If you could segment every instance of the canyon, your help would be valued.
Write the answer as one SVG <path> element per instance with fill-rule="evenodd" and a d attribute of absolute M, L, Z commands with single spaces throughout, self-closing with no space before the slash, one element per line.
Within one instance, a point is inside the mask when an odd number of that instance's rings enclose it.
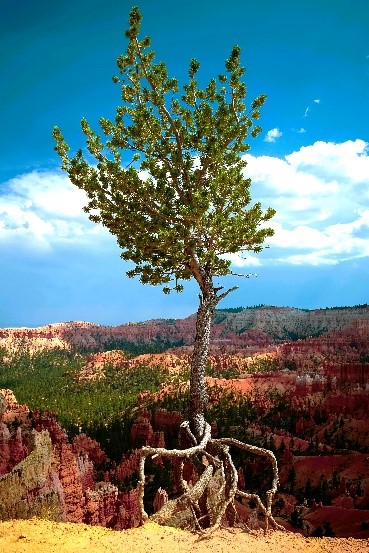
<path fill-rule="evenodd" d="M 209 417 L 214 437 L 230 432 L 246 441 L 272 449 L 277 456 L 280 473 L 280 488 L 274 507 L 278 521 L 287 528 L 307 535 L 369 538 L 369 306 L 309 311 L 265 306 L 240 310 L 218 310 L 214 316 L 207 382 L 210 400 Z M 0 329 L 0 342 L 4 352 L 3 364 L 12 350 L 26 347 L 30 350 L 60 348 L 86 354 L 86 361 L 77 374 L 80 381 L 103 382 L 108 369 L 136 371 L 139 366 L 153 367 L 159 365 L 167 368 L 169 381 L 156 391 L 140 390 L 134 410 L 129 438 L 130 447 L 119 461 L 112 461 L 97 441 L 81 432 L 69 438 L 54 414 L 41 412 L 18 403 L 10 389 L 0 389 L 0 519 L 23 518 L 36 515 L 59 521 L 84 523 L 118 529 L 137 527 L 140 523 L 135 484 L 141 445 L 164 447 L 173 443 L 183 419 L 182 412 L 164 406 L 167 397 L 185 392 L 195 317 L 178 321 L 159 320 L 113 327 L 104 327 L 89 323 L 61 323 L 34 329 Z M 240 489 L 263 488 L 269 472 L 263 460 L 247 457 L 239 462 L 238 479 Z M 171 490 L 160 486 L 149 493 L 153 513 L 167 501 Z M 240 502 L 237 507 L 239 518 L 247 523 L 258 525 L 252 505 Z M 156 480 L 158 472 L 171 470 L 159 457 L 151 468 Z M 185 472 L 187 482 L 195 482 L 198 476 L 196 468 L 188 463 Z M 161 352 L 135 355 L 123 344 Z"/>

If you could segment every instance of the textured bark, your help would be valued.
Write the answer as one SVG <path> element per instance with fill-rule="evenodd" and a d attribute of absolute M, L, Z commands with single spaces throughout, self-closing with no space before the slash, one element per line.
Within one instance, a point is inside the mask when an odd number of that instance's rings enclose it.
<path fill-rule="evenodd" d="M 270 523 L 276 528 L 282 529 L 274 519 L 271 512 L 272 501 L 278 485 L 278 468 L 274 454 L 270 451 L 243 443 L 231 438 L 212 439 L 210 426 L 205 419 L 208 397 L 205 382 L 205 371 L 209 353 L 211 322 L 215 307 L 222 299 L 237 287 L 232 288 L 218 295 L 220 288 L 214 288 L 212 280 L 196 263 L 193 274 L 201 287 L 200 302 L 197 314 L 195 340 L 191 364 L 190 389 L 190 421 L 181 422 L 181 430 L 192 447 L 170 450 L 164 448 L 142 447 L 138 470 L 139 476 L 137 489 L 142 524 L 149 518 L 144 508 L 145 462 L 149 455 L 153 460 L 161 456 L 177 461 L 177 476 L 181 496 L 169 501 L 151 518 L 161 523 L 171 520 L 174 525 L 184 527 L 192 527 L 202 532 L 208 523 L 207 534 L 219 526 L 227 511 L 230 524 L 234 524 L 236 519 L 235 496 L 239 496 L 256 500 L 257 508 L 265 517 L 265 530 Z M 238 489 L 238 474 L 229 452 L 229 446 L 234 446 L 246 451 L 270 458 L 273 471 L 272 487 L 267 491 L 265 505 L 257 494 L 247 494 Z M 192 489 L 182 475 L 185 459 L 197 462 L 199 466 L 207 465 Z M 200 504 L 205 495 L 205 515 Z"/>
<path fill-rule="evenodd" d="M 145 476 L 145 462 L 147 457 L 151 456 L 153 460 L 159 456 L 181 460 L 186 458 L 188 459 L 193 456 L 204 451 L 211 437 L 211 428 L 209 424 L 205 422 L 205 426 L 202 440 L 198 444 L 186 449 L 181 450 L 179 449 L 168 450 L 164 448 L 142 447 L 140 451 L 141 455 L 138 469 L 139 479 L 137 487 L 138 493 L 138 497 L 141 513 L 141 519 L 144 523 L 148 518 L 146 511 L 145 513 L 143 498 L 144 500 Z M 187 426 L 188 422 L 186 420 L 182 425 L 183 429 Z"/>
<path fill-rule="evenodd" d="M 199 500 L 208 485 L 213 474 L 213 466 L 208 466 L 204 471 L 199 479 L 193 487 L 188 489 L 184 494 L 177 498 L 166 502 L 162 508 L 158 512 L 151 516 L 151 520 L 160 524 L 165 524 L 172 518 L 175 513 L 185 509 L 191 509 L 191 506 Z"/>
<path fill-rule="evenodd" d="M 208 402 L 208 397 L 205 382 L 205 371 L 208 359 L 210 344 L 210 335 L 212 318 L 216 305 L 225 297 L 238 287 L 233 287 L 220 294 L 217 293 L 223 288 L 215 288 L 211 277 L 204 269 L 196 265 L 197 269 L 192 271 L 200 287 L 202 293 L 199 295 L 200 303 L 197 313 L 195 341 L 191 361 L 190 392 L 190 420 L 195 439 L 197 443 L 202 440 L 205 429 L 205 414 Z"/>
<path fill-rule="evenodd" d="M 209 352 L 211 323 L 214 309 L 219 300 L 216 294 L 216 291 L 211 284 L 207 284 L 203 289 L 203 293 L 200 297 L 200 304 L 197 313 L 195 341 L 191 363 L 190 390 L 190 416 L 191 424 L 196 440 L 200 441 L 203 435 L 205 426 L 205 416 L 208 400 L 208 396 L 205 384 L 205 371 Z"/>

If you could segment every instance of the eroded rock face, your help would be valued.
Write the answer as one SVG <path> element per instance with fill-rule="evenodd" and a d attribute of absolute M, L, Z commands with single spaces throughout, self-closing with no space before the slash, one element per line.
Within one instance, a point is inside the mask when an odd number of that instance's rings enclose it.
<path fill-rule="evenodd" d="M 10 432 L 8 428 L 5 424 L 0 422 L 0 476 L 10 471 L 10 467 L 11 451 L 10 442 L 11 436 Z"/>
<path fill-rule="evenodd" d="M 16 428 L 11 427 L 12 414 L 19 413 L 19 407 L 13 394 L 8 390 L 1 397 L 1 417 L 5 421 L 10 419 L 10 423 L 0 422 L 0 520 L 38 516 L 55 520 L 79 523 L 83 522 L 121 529 L 137 526 L 140 521 L 136 489 L 126 493 L 118 493 L 117 488 L 108 482 L 95 482 L 95 467 L 100 466 L 107 461 L 107 457 L 96 441 L 82 434 L 75 437 L 71 445 L 67 436 L 53 415 L 35 411 L 23 421 L 18 421 Z M 137 470 L 137 460 L 132 464 L 131 471 Z M 24 405 L 20 411 L 30 413 Z"/>
<path fill-rule="evenodd" d="M 143 416 L 139 416 L 135 421 L 132 426 L 131 431 L 131 440 L 132 444 L 136 447 L 141 447 L 145 445 L 149 445 L 151 443 L 152 437 L 154 433 L 152 426 L 149 420 Z"/>
<path fill-rule="evenodd" d="M 182 414 L 178 412 L 159 408 L 154 410 L 152 414 L 147 408 L 142 408 L 135 420 L 131 429 L 131 443 L 136 449 L 145 445 L 153 447 L 166 447 L 165 442 L 165 437 L 169 438 L 178 437 L 180 426 L 183 420 Z"/>
<path fill-rule="evenodd" d="M 169 411 L 166 409 L 156 409 L 154 412 L 154 424 L 155 430 L 165 432 L 166 435 L 178 435 L 180 425 L 183 421 L 183 416 L 180 412 L 174 411 Z"/>
<path fill-rule="evenodd" d="M 327 395 L 324 400 L 323 406 L 329 413 L 337 415 L 352 416 L 362 419 L 367 419 L 369 414 L 368 412 L 369 392 L 358 391 L 357 392 L 339 393 Z M 369 419 L 367 425 L 367 430 L 369 433 Z"/>
<path fill-rule="evenodd" d="M 0 422 L 2 421 L 8 423 L 13 422 L 16 420 L 20 422 L 25 420 L 29 414 L 29 410 L 27 406 L 19 404 L 16 399 L 13 392 L 8 389 L 0 389 L 0 399 L 1 403 L 0 408 Z"/>
<path fill-rule="evenodd" d="M 124 351 L 118 350 L 111 350 L 113 351 L 101 352 L 90 355 L 85 366 L 80 371 L 78 376 L 79 380 L 84 380 L 97 381 L 102 380 L 105 376 L 106 367 L 113 366 L 117 369 L 129 367 L 127 355 Z"/>
<path fill-rule="evenodd" d="M 126 455 L 118 465 L 114 465 L 105 475 L 105 482 L 95 483 L 95 467 L 107 461 L 106 456 L 97 442 L 81 433 L 70 444 L 66 435 L 52 415 L 35 412 L 30 420 L 36 429 L 31 431 L 30 426 L 21 425 L 12 436 L 6 424 L 2 423 L 0 436 L 4 444 L 11 444 L 10 438 L 20 441 L 20 436 L 29 438 L 23 442 L 31 443 L 29 436 L 36 436 L 40 445 L 28 448 L 26 457 L 15 467 L 0 478 L 0 518 L 5 518 L 4 511 L 13 516 L 45 516 L 60 520 L 89 523 L 117 529 L 122 529 L 140 525 L 140 519 L 136 489 L 121 493 L 112 481 L 128 481 L 137 471 L 140 455 L 139 449 Z M 249 424 L 249 430 L 255 437 L 260 436 L 275 444 L 277 450 L 283 445 L 285 449 L 280 461 L 280 477 L 282 485 L 287 484 L 293 467 L 296 488 L 305 488 L 310 478 L 310 485 L 317 487 L 322 474 L 329 485 L 335 479 L 338 483 L 329 516 L 337 509 L 348 509 L 356 519 L 362 521 L 362 512 L 358 515 L 355 511 L 369 509 L 369 466 L 366 454 L 306 456 L 309 441 L 292 436 L 285 431 L 273 432 L 263 424 Z M 144 437 L 149 446 L 165 447 L 165 436 L 178 431 L 182 416 L 178 413 L 171 413 L 163 409 L 151 411 L 143 407 L 136 420 L 136 436 Z M 238 470 L 240 488 L 247 488 L 254 475 L 261 474 L 265 468 L 263 459 L 256 459 Z M 321 508 L 319 503 L 314 501 L 311 507 L 303 506 L 301 512 L 308 528 L 313 532 L 320 519 L 310 514 Z M 196 467 L 186 461 L 183 474 L 188 483 L 195 483 L 198 477 Z M 159 490 L 154 499 L 153 509 L 157 512 L 167 501 L 167 490 Z M 296 420 L 296 430 L 302 433 L 311 431 L 311 419 L 301 417 Z M 306 412 L 306 398 L 302 397 L 291 403 L 297 411 Z M 286 504 L 286 494 L 282 494 L 283 504 L 282 511 L 289 517 L 297 503 Z M 266 412 L 269 407 L 267 402 L 258 407 Z M 345 532 L 340 526 L 338 532 Z M 213 423 L 214 433 L 217 425 Z M 297 452 L 305 453 L 302 457 Z M 7 502 L 1 500 L 6 496 Z M 6 452 L 6 446 L 1 451 Z"/>
<path fill-rule="evenodd" d="M 54 455 L 58 468 L 58 475 L 63 491 L 65 510 L 65 514 L 67 522 L 82 522 L 83 518 L 83 507 L 82 503 L 83 493 L 83 489 L 82 484 L 77 466 L 77 461 L 76 457 L 73 453 L 72 448 L 70 444 L 64 443 L 59 444 L 54 447 Z"/>
<path fill-rule="evenodd" d="M 140 458 L 140 450 L 133 450 L 133 451 L 123 456 L 121 462 L 118 464 L 113 463 L 113 466 L 107 475 L 107 479 L 115 479 L 120 481 L 124 481 L 131 477 L 138 470 Z"/>
<path fill-rule="evenodd" d="M 319 505 L 316 509 L 312 510 L 307 509 L 305 512 L 302 512 L 302 517 L 306 533 L 313 535 L 333 535 L 324 533 L 328 530 L 333 532 L 334 537 L 354 536 L 358 538 L 363 538 L 367 537 L 368 531 L 364 530 L 369 517 L 369 511 L 336 506 L 327 506 Z M 322 532 L 317 534 L 317 530 Z"/>
<path fill-rule="evenodd" d="M 118 494 L 118 515 L 116 524 L 115 529 L 125 529 L 139 526 L 141 522 L 141 517 L 140 512 L 138 506 L 138 490 L 134 489 L 126 493 L 122 493 Z"/>
<path fill-rule="evenodd" d="M 5 412 L 7 409 L 8 403 L 6 399 L 5 395 L 1 390 L 0 392 L 0 421 L 2 421 L 3 416 Z"/>
<path fill-rule="evenodd" d="M 21 424 L 21 420 L 26 420 L 29 413 L 28 408 L 23 405 L 19 405 L 12 391 L 7 389 L 0 389 L 0 476 L 10 471 L 28 455 L 28 450 L 26 444 L 28 440 L 27 433 L 24 437 L 22 431 L 22 426 L 15 426 L 10 429 L 9 425 L 17 420 L 17 424 Z"/>
<path fill-rule="evenodd" d="M 56 520 L 64 520 L 63 500 L 57 477 L 53 468 L 53 450 L 49 433 L 32 431 L 31 436 L 34 442 L 30 444 L 29 454 L 9 472 L 0 476 L 0 520 L 7 520 L 13 518 L 29 518 L 33 516 L 42 516 L 48 512 L 48 518 Z M 33 493 L 37 490 L 37 494 Z"/>
<path fill-rule="evenodd" d="M 346 326 L 339 326 L 326 332 L 315 338 L 309 337 L 303 340 L 290 341 L 278 347 L 278 354 L 283 360 L 292 361 L 297 369 L 302 367 L 314 369 L 323 365 L 325 373 L 350 382 L 359 382 L 369 375 L 368 365 L 365 361 L 369 356 L 369 320 L 367 318 L 362 320 L 353 320 Z"/>
<path fill-rule="evenodd" d="M 89 437 L 82 433 L 74 437 L 72 444 L 72 446 L 74 453 L 80 456 L 82 454 L 87 454 L 89 459 L 93 462 L 95 466 L 104 464 L 107 460 L 107 456 L 100 446 L 98 442 Z"/>
<path fill-rule="evenodd" d="M 168 501 L 168 496 L 167 492 L 160 487 L 157 491 L 154 500 L 153 505 L 154 513 L 158 512 Z"/>

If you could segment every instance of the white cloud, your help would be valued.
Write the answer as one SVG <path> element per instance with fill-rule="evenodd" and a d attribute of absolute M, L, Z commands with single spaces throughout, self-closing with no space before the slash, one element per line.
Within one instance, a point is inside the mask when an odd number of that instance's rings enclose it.
<path fill-rule="evenodd" d="M 223 258 L 231 261 L 233 266 L 238 267 L 251 267 L 260 266 L 261 262 L 259 258 L 249 253 L 243 255 L 235 253 L 229 253 L 231 254 L 226 254 L 222 256 Z"/>
<path fill-rule="evenodd" d="M 13 196 L 24 201 L 24 207 L 50 215 L 70 219 L 81 218 L 82 214 L 82 209 L 86 202 L 86 196 L 84 192 L 71 184 L 67 177 L 60 174 L 49 172 L 42 173 L 38 172 L 33 172 L 28 174 L 19 176 L 9 181 L 8 185 Z"/>
<path fill-rule="evenodd" d="M 4 190 L 0 196 L 0 242 L 18 244 L 35 248 L 50 249 L 54 243 L 85 243 L 92 239 L 96 240 L 96 235 L 106 234 L 105 230 L 89 221 L 88 217 L 81 208 L 88 202 L 85 193 L 71 184 L 67 177 L 58 173 L 48 172 L 31 172 L 17 177 L 1 185 L 1 189 Z"/>
<path fill-rule="evenodd" d="M 265 142 L 275 142 L 278 137 L 279 139 L 282 135 L 282 133 L 278 128 L 274 128 L 270 130 L 269 130 L 266 135 L 264 139 Z"/>
<path fill-rule="evenodd" d="M 309 113 L 311 109 L 311 106 L 307 106 L 309 107 L 306 107 L 303 117 L 305 118 L 309 116 Z M 317 98 L 313 100 L 313 103 L 319 105 L 321 103 L 321 99 L 319 98 Z"/>
<path fill-rule="evenodd" d="M 250 155 L 244 156 L 248 162 L 247 174 L 251 172 L 253 181 L 261 184 L 273 194 L 277 193 L 299 198 L 306 196 L 312 198 L 322 192 L 322 181 L 312 172 L 306 171 L 299 171 L 287 158 L 284 160 L 276 157 L 264 156 L 254 157 Z M 337 184 L 333 179 L 324 183 L 323 189 L 327 195 L 337 192 Z"/>
<path fill-rule="evenodd" d="M 319 141 L 310 146 L 303 147 L 297 152 L 295 152 L 285 157 L 290 166 L 296 169 L 308 170 L 321 178 L 332 178 L 340 180 L 345 179 L 349 182 L 354 183 L 367 183 L 369 169 L 368 144 L 362 140 L 358 139 L 354 141 L 350 140 L 340 144 Z"/>
<path fill-rule="evenodd" d="M 368 144 L 359 139 L 338 144 L 320 141 L 287 155 L 284 159 L 268 156 L 255 157 L 248 154 L 244 157 L 249 162 L 245 172 L 252 180 L 252 193 L 254 200 L 260 200 L 265 207 L 272 206 L 277 210 L 277 214 L 270 222 L 276 233 L 268 242 L 271 247 L 267 254 L 262 257 L 270 263 L 323 265 L 369 256 L 369 167 Z"/>
<path fill-rule="evenodd" d="M 305 130 L 302 126 L 297 132 L 301 134 L 306 133 L 306 128 Z"/>
<path fill-rule="evenodd" d="M 338 262 L 335 260 L 328 257 L 324 257 L 318 252 L 312 252 L 308 253 L 300 254 L 286 256 L 286 257 L 279 259 L 280 264 L 299 265 L 323 266 L 326 265 L 336 265 Z"/>
<path fill-rule="evenodd" d="M 275 234 L 269 241 L 272 246 L 274 245 L 283 248 L 291 248 L 300 250 L 303 249 L 314 249 L 318 242 L 320 248 L 324 247 L 328 245 L 328 240 L 325 234 L 322 232 L 306 225 L 300 225 L 290 229 L 283 228 L 283 224 L 276 222 L 278 223 L 271 223 L 272 228 L 274 228 Z"/>
<path fill-rule="evenodd" d="M 309 146 L 305 146 L 283 158 L 268 156 L 244 156 L 248 163 L 244 173 L 252 179 L 251 195 L 254 201 L 260 201 L 264 207 L 273 206 L 278 212 L 268 225 L 274 227 L 275 235 L 266 242 L 271 247 L 260 255 L 244 254 L 227 256 L 235 267 L 252 268 L 264 263 L 273 264 L 295 264 L 327 265 L 369 256 L 369 164 L 368 143 L 358 139 L 337 144 L 319 141 Z M 79 245 L 94 249 L 104 244 L 115 242 L 106 229 L 89 221 L 82 209 L 86 202 L 84 193 L 71 184 L 64 174 L 49 172 L 33 172 L 4 183 L 0 186 L 0 244 L 31 249 L 52 250 L 54 245 Z"/>

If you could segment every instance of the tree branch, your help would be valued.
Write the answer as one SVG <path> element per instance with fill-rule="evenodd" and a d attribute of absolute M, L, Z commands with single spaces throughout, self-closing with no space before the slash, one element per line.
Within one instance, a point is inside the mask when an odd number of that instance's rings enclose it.
<path fill-rule="evenodd" d="M 231 271 L 229 274 L 229 275 L 234 276 L 248 278 L 255 277 L 259 276 L 255 273 L 235 273 Z"/>
<path fill-rule="evenodd" d="M 218 303 L 223 299 L 230 293 L 238 289 L 239 288 L 238 286 L 234 286 L 218 296 L 217 295 L 218 300 L 217 304 Z"/>
<path fill-rule="evenodd" d="M 203 294 L 207 287 L 206 276 L 204 271 L 200 264 L 196 253 L 193 248 L 187 247 L 185 252 L 190 255 L 191 259 L 188 263 L 188 268 L 198 283 Z"/>
<path fill-rule="evenodd" d="M 190 179 L 187 171 L 185 168 L 183 156 L 183 147 L 182 142 L 177 129 L 172 118 L 170 113 L 163 103 L 163 105 L 156 105 L 156 106 L 160 112 L 164 114 L 173 132 L 176 141 L 177 147 L 181 162 L 181 166 L 184 177 L 190 190 Z M 135 37 L 135 42 L 138 55 L 141 62 L 142 69 L 146 79 L 153 91 L 156 92 L 156 87 L 147 71 L 145 64 L 143 60 L 142 52 L 137 37 Z"/>

